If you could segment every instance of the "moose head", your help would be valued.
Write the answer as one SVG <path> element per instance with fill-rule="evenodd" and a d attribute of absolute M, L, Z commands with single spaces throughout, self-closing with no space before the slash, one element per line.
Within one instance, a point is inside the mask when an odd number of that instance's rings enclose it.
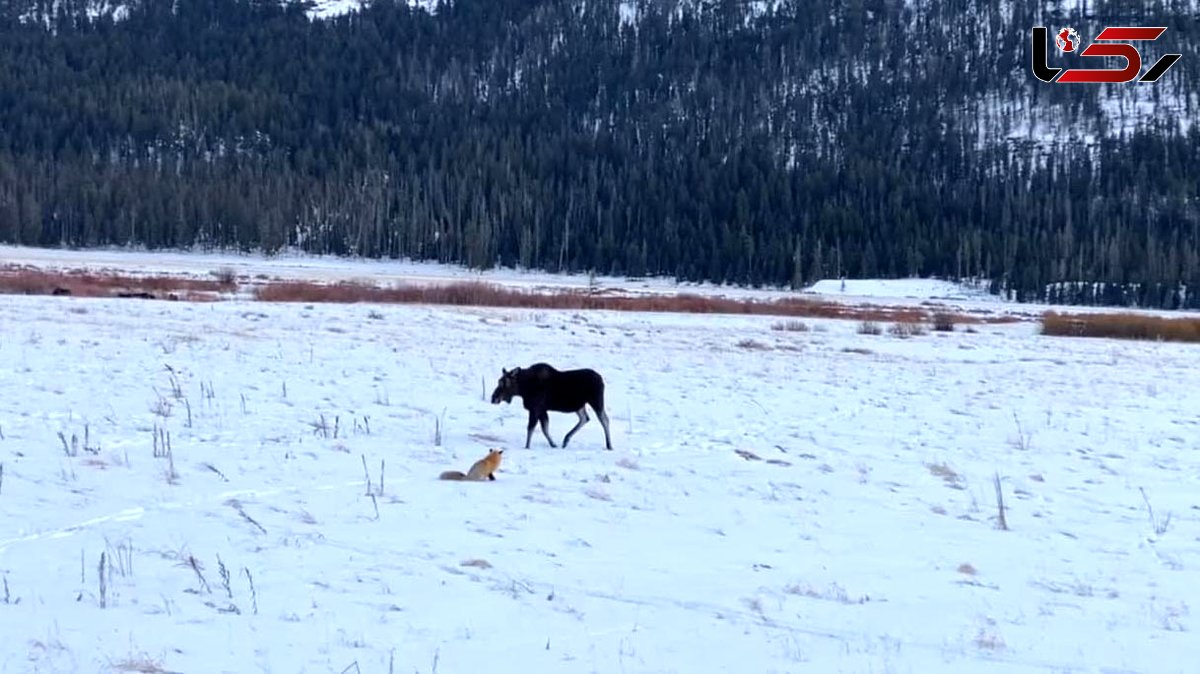
<path fill-rule="evenodd" d="M 511 403 L 512 398 L 519 393 L 519 387 L 517 376 L 521 369 L 519 366 L 510 371 L 506 369 L 502 368 L 502 374 L 495 389 L 492 394 L 491 399 L 492 404 L 499 404 L 500 402 Z"/>

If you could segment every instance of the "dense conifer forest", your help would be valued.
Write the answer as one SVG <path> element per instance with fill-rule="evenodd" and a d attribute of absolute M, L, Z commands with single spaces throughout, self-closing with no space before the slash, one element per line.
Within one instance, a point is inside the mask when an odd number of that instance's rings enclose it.
<path fill-rule="evenodd" d="M 1195 2 L 1056 2 L 1015 0 L 781 0 L 451 0 L 431 10 L 383 0 L 337 18 L 310 20 L 304 4 L 262 0 L 137 0 L 119 5 L 93 0 L 0 0 L 0 241 L 49 246 L 125 245 L 306 251 L 630 275 L 670 275 L 682 280 L 799 286 L 819 278 L 926 276 L 976 279 L 1017 300 L 1200 308 L 1200 287 L 1200 127 L 1200 13 Z M 1058 85 L 1039 82 L 1030 71 L 1031 27 L 1075 25 L 1086 43 L 1105 25 L 1161 25 L 1169 28 L 1155 44 L 1139 44 L 1146 70 L 1162 52 L 1184 56 L 1157 84 Z M 1097 67 L 1074 56 L 1063 57 L 1050 45 L 1051 66 Z"/>

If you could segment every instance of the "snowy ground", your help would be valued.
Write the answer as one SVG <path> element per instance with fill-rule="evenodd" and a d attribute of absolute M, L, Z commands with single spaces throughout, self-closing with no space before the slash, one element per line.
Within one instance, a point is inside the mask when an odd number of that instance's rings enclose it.
<path fill-rule="evenodd" d="M 857 335 L 854 321 L 808 321 L 812 332 L 773 331 L 774 318 L 465 309 L 401 306 L 154 302 L 0 295 L 0 672 L 564 672 L 1182 672 L 1194 670 L 1200 585 L 1200 392 L 1194 384 L 1196 346 L 1040 337 L 1030 323 L 905 338 Z M 615 451 L 607 452 L 594 420 L 565 449 L 550 449 L 539 435 L 525 451 L 523 409 L 485 402 L 502 368 L 539 361 L 598 368 L 606 377 Z M 435 480 L 442 469 L 464 470 L 492 446 L 507 450 L 497 482 L 465 484 Z M 997 529 L 996 473 L 1007 505 L 1007 531 Z M 560 439 L 574 416 L 554 414 L 550 431 Z M 169 435 L 171 457 L 155 457 L 155 434 Z"/>

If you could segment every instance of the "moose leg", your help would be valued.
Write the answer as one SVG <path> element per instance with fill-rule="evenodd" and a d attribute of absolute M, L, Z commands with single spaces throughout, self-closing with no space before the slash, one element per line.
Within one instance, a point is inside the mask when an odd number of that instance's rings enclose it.
<path fill-rule="evenodd" d="M 606 443 L 606 450 L 612 450 L 609 427 L 609 420 L 608 416 L 603 408 L 599 408 L 596 412 L 604 431 Z"/>
<path fill-rule="evenodd" d="M 525 449 L 529 449 L 533 430 L 537 424 L 538 420 L 538 415 L 533 410 L 529 410 L 529 415 L 527 429 L 527 436 L 525 445 Z"/>
<path fill-rule="evenodd" d="M 551 437 L 548 430 L 548 412 L 542 411 L 540 417 L 540 422 L 542 431 L 545 437 L 552 448 L 556 448 L 557 446 Z"/>
<path fill-rule="evenodd" d="M 589 417 L 586 411 L 586 407 L 576 411 L 579 418 L 578 422 L 566 435 L 562 443 L 564 448 L 566 448 L 571 437 L 583 426 L 589 421 Z"/>

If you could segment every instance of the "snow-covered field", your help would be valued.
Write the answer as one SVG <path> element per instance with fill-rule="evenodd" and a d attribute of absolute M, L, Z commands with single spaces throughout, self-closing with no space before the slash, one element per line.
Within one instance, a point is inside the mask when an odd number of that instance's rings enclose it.
<path fill-rule="evenodd" d="M 515 672 L 1193 672 L 1198 651 L 1194 611 L 1200 604 L 1200 390 L 1194 385 L 1195 345 L 1042 338 L 1029 323 L 903 338 L 857 335 L 853 321 L 807 321 L 810 332 L 773 330 L 771 318 L 242 302 L 190 303 L 0 295 L 0 672 Z M 526 451 L 522 408 L 485 401 L 502 369 L 542 360 L 566 367 L 593 366 L 606 376 L 615 450 L 607 453 L 597 421 L 580 430 L 568 449 L 550 449 L 538 433 Z M 442 469 L 465 470 L 491 446 L 507 450 L 497 482 L 464 483 L 436 481 Z M 994 475 L 999 476 L 1009 530 L 998 529 Z M 553 413 L 550 432 L 560 440 L 575 416 Z"/>

